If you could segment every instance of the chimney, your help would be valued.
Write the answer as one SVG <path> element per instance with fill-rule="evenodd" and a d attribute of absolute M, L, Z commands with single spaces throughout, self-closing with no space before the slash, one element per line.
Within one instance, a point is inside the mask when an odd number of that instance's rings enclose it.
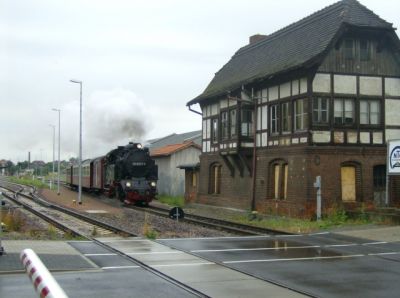
<path fill-rule="evenodd" d="M 266 38 L 267 36 L 268 35 L 256 34 L 249 37 L 249 44 L 253 44 L 257 42 Z"/>

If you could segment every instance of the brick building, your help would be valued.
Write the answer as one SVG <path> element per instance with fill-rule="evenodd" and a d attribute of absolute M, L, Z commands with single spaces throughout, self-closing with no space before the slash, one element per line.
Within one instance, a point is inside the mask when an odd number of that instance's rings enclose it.
<path fill-rule="evenodd" d="M 355 0 L 342 0 L 267 36 L 257 35 L 250 37 L 250 43 L 237 51 L 227 64 L 220 69 L 202 94 L 187 103 L 188 108 L 198 103 L 202 111 L 202 154 L 200 158 L 200 175 L 196 202 L 229 206 L 244 209 L 255 209 L 262 212 L 287 214 L 292 216 L 309 217 L 314 213 L 316 190 L 313 186 L 316 176 L 321 176 L 323 205 L 324 212 L 334 206 L 355 207 L 365 203 L 379 205 L 385 204 L 386 162 L 386 141 L 400 138 L 400 42 L 394 27 Z M 391 195 L 389 204 L 396 205 L 400 203 L 398 179 L 391 179 Z"/>

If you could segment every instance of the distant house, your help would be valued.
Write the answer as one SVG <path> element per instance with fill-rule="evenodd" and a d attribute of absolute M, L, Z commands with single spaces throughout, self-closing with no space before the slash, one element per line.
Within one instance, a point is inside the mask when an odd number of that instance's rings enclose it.
<path fill-rule="evenodd" d="M 156 148 L 150 151 L 151 156 L 155 161 L 158 166 L 158 175 L 159 179 L 158 184 L 158 193 L 162 195 L 179 196 L 183 196 L 185 191 L 185 173 L 178 167 L 187 164 L 197 164 L 199 161 L 199 156 L 201 153 L 201 147 L 193 141 L 185 142 L 186 143 L 171 144 Z"/>

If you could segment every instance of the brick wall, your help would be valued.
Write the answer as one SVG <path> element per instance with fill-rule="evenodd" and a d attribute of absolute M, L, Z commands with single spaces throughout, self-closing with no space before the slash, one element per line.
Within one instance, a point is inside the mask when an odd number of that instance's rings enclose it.
<path fill-rule="evenodd" d="M 315 215 L 316 190 L 313 185 L 317 176 L 321 176 L 322 188 L 323 212 L 327 213 L 338 207 L 354 208 L 364 203 L 371 203 L 374 199 L 373 166 L 386 164 L 386 147 L 341 147 L 321 146 L 317 147 L 300 146 L 286 148 L 260 149 L 257 153 L 256 196 L 256 209 L 261 212 L 310 218 Z M 239 176 L 239 171 L 235 170 L 234 178 L 230 176 L 230 172 L 219 154 L 203 154 L 200 159 L 200 176 L 198 197 L 196 201 L 200 203 L 250 210 L 252 194 L 252 178 L 246 170 L 243 177 Z M 350 165 L 356 168 L 356 203 L 343 203 L 341 191 L 341 165 Z M 273 192 L 274 184 L 272 166 L 277 161 L 288 164 L 288 183 L 286 199 L 273 199 Z M 222 164 L 221 175 L 221 194 L 209 194 L 209 174 L 210 166 L 214 163 Z M 400 178 L 393 182 L 394 187 L 392 193 L 393 203 L 400 201 L 396 196 L 400 187 Z"/>

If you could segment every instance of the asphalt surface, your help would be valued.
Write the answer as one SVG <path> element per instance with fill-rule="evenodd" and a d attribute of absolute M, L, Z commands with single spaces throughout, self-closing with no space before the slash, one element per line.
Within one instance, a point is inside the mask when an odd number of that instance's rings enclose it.
<path fill-rule="evenodd" d="M 400 285 L 398 281 L 400 274 L 400 242 L 374 241 L 331 233 L 321 233 L 308 235 L 278 236 L 227 238 L 197 239 L 173 239 L 159 240 L 164 244 L 182 250 L 213 262 L 221 264 L 264 280 L 290 288 L 315 297 L 399 297 Z"/>

